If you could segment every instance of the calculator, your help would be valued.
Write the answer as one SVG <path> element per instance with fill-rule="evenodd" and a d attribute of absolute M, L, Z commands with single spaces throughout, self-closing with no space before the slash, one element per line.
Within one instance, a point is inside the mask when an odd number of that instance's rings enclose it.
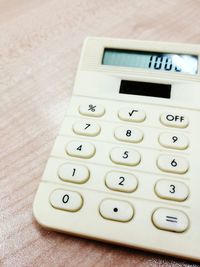
<path fill-rule="evenodd" d="M 191 260 L 200 261 L 200 75 L 200 45 L 198 45 L 90 37 L 85 40 L 76 77 L 72 96 L 67 108 L 67 112 L 45 168 L 34 202 L 34 215 L 39 224 L 50 229 L 79 236 L 178 257 Z"/>

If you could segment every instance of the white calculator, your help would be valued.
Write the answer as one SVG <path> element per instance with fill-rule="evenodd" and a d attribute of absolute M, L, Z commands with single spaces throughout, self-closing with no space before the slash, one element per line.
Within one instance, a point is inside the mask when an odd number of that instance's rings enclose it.
<path fill-rule="evenodd" d="M 42 225 L 47 228 L 80 236 L 160 253 L 193 260 L 200 261 L 200 69 L 199 57 L 200 53 L 200 46 L 194 45 L 103 38 L 88 38 L 84 44 L 79 65 L 72 96 L 65 118 L 58 135 L 49 158 L 34 201 L 34 214 L 37 221 Z"/>

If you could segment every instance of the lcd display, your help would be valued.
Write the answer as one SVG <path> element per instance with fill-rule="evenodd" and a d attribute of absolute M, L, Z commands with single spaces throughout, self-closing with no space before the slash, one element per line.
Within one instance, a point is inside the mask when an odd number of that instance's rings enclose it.
<path fill-rule="evenodd" d="M 140 68 L 147 69 L 162 71 L 167 72 L 175 72 L 180 73 L 197 74 L 198 68 L 198 57 L 195 55 L 178 54 L 164 53 L 150 52 L 115 49 L 106 48 L 104 51 L 102 62 L 103 65 L 119 66 L 124 67 Z"/>

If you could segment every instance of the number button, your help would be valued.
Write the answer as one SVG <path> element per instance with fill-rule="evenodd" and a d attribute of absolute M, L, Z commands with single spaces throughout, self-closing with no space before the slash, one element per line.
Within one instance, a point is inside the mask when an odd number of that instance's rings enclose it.
<path fill-rule="evenodd" d="M 87 136 L 97 136 L 100 132 L 100 127 L 97 123 L 88 121 L 79 121 L 73 124 L 73 131 L 77 134 Z"/>
<path fill-rule="evenodd" d="M 79 110 L 80 114 L 87 116 L 98 117 L 100 117 L 104 115 L 105 111 L 104 107 L 101 105 L 93 103 L 89 103 L 87 104 L 82 104 L 79 106 Z"/>
<path fill-rule="evenodd" d="M 82 183 L 86 182 L 89 178 L 89 171 L 87 167 L 79 165 L 76 165 L 68 163 L 65 163 L 61 165 L 58 170 L 58 175 L 61 180 L 74 183 Z"/>
<path fill-rule="evenodd" d="M 189 190 L 187 186 L 183 183 L 170 180 L 164 180 L 164 179 L 158 181 L 155 186 L 155 192 L 160 198 L 177 201 L 182 201 L 186 200 L 189 194 Z"/>
<path fill-rule="evenodd" d="M 113 148 L 110 154 L 110 158 L 114 163 L 124 165 L 133 166 L 138 165 L 141 159 L 140 153 L 134 150 L 130 149 L 128 149 L 126 150 L 122 148 Z"/>
<path fill-rule="evenodd" d="M 110 199 L 106 199 L 102 201 L 100 205 L 99 211 L 102 217 L 106 219 L 111 220 L 123 222 L 127 222 L 131 220 L 134 214 L 133 208 L 132 205 L 125 201 L 121 201 Z"/>
<path fill-rule="evenodd" d="M 165 133 L 161 133 L 159 137 L 159 143 L 163 146 L 167 148 L 169 148 L 183 150 L 187 148 L 189 144 L 188 138 L 185 136 L 181 134 Z"/>
<path fill-rule="evenodd" d="M 123 192 L 132 192 L 136 190 L 138 183 L 137 178 L 132 174 L 120 172 L 112 171 L 108 173 L 107 172 L 105 183 L 108 188 L 112 190 Z"/>
<path fill-rule="evenodd" d="M 83 204 L 83 200 L 80 194 L 76 192 L 66 190 L 58 189 L 52 192 L 50 196 L 50 203 L 54 208 L 69 211 L 77 211 L 81 208 Z"/>
<path fill-rule="evenodd" d="M 69 155 L 73 157 L 86 158 L 91 158 L 95 153 L 95 146 L 93 144 L 86 142 L 84 142 L 72 141 L 68 143 L 66 147 L 66 153 Z"/>
<path fill-rule="evenodd" d="M 152 220 L 155 226 L 160 229 L 174 232 L 184 232 L 189 226 L 189 220 L 186 214 L 181 211 L 177 210 L 161 208 L 159 208 L 154 212 L 152 216 Z"/>
<path fill-rule="evenodd" d="M 136 109 L 133 107 L 129 107 L 131 108 L 124 108 L 120 109 L 118 113 L 118 117 L 122 120 L 134 122 L 143 122 L 145 120 L 146 116 L 145 112 L 141 110 Z"/>
<path fill-rule="evenodd" d="M 131 128 L 123 127 L 119 127 L 115 130 L 114 135 L 116 138 L 117 139 L 121 141 L 137 143 L 137 142 L 141 142 L 143 138 L 143 134 L 139 129 L 130 127 Z"/>
<path fill-rule="evenodd" d="M 163 113 L 160 118 L 161 123 L 167 126 L 181 128 L 186 128 L 188 126 L 189 122 L 188 118 L 183 115 L 172 113 Z"/>
<path fill-rule="evenodd" d="M 181 157 L 165 155 L 161 155 L 158 157 L 157 164 L 158 168 L 163 171 L 168 172 L 174 173 L 183 174 L 187 172 L 189 168 L 189 164 L 187 160 L 185 158 Z"/>

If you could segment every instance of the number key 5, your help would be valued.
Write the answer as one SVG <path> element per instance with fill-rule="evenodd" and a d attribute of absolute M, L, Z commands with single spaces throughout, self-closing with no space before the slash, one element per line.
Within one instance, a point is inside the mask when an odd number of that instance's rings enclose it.
<path fill-rule="evenodd" d="M 141 159 L 140 153 L 135 150 L 131 149 L 124 150 L 126 149 L 118 147 L 113 149 L 112 149 L 110 153 L 110 158 L 114 163 L 123 165 L 134 166 L 138 165 Z"/>

